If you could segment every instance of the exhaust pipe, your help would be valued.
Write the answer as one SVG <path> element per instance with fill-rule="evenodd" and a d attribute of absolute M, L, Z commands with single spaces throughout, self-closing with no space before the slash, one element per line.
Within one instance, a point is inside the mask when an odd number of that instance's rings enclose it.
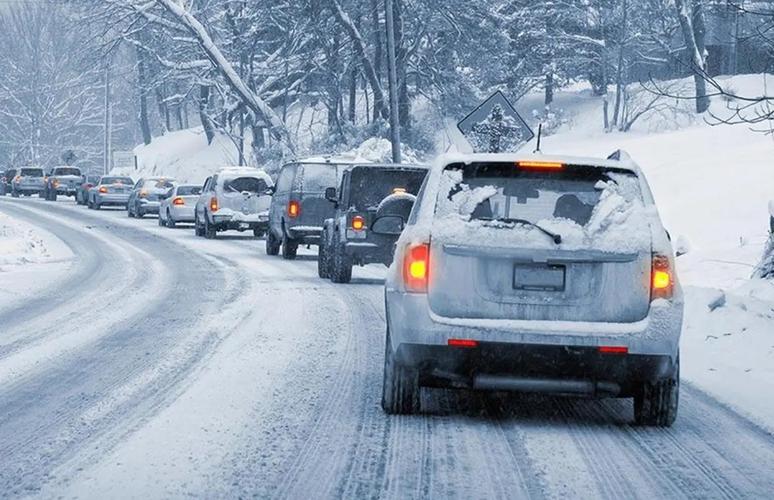
<path fill-rule="evenodd" d="M 539 379 L 479 374 L 473 378 L 473 389 L 482 390 L 544 393 L 565 394 L 617 396 L 621 391 L 619 384 L 611 382 L 599 382 L 580 380 Z"/>

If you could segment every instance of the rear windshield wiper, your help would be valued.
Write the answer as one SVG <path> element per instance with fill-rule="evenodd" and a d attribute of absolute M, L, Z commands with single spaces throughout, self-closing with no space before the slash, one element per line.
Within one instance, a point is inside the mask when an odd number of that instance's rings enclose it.
<path fill-rule="evenodd" d="M 562 241 L 562 237 L 560 234 L 552 232 L 533 222 L 525 219 L 515 218 L 493 218 L 485 217 L 478 220 L 499 222 L 526 225 L 533 227 L 537 229 L 548 236 L 551 237 L 555 244 L 560 244 Z"/>

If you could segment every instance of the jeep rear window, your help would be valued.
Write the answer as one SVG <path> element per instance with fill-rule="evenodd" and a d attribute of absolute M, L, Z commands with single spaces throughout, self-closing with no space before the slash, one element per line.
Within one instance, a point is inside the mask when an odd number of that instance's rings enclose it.
<path fill-rule="evenodd" d="M 354 168 L 350 176 L 349 197 L 349 207 L 359 211 L 376 210 L 380 202 L 386 197 L 401 189 L 416 196 L 426 176 L 426 170 L 409 170 L 403 169 L 399 170 L 374 167 Z"/>
<path fill-rule="evenodd" d="M 224 183 L 224 191 L 229 192 L 236 192 L 261 193 L 261 194 L 266 192 L 268 188 L 267 183 L 262 179 L 254 177 L 238 177 L 233 179 L 226 179 Z"/>
<path fill-rule="evenodd" d="M 54 169 L 52 175 L 59 176 L 80 176 L 81 174 L 80 170 L 76 168 L 66 168 L 58 168 Z"/>
<path fill-rule="evenodd" d="M 465 165 L 451 165 L 444 173 L 443 181 L 445 185 L 439 196 L 436 212 L 444 214 L 456 213 L 470 220 L 492 221 L 522 219 L 535 223 L 551 219 L 565 219 L 582 226 L 588 225 L 604 191 L 613 183 L 625 200 L 631 201 L 635 198 L 642 199 L 636 174 L 623 170 L 608 170 L 595 167 L 567 166 L 559 170 L 534 170 L 518 168 L 514 163 L 473 163 Z"/>
<path fill-rule="evenodd" d="M 39 168 L 22 168 L 19 175 L 23 176 L 38 177 L 43 177 L 44 175 L 43 170 Z"/>
<path fill-rule="evenodd" d="M 311 193 L 320 193 L 324 192 L 326 188 L 339 186 L 339 172 L 340 166 L 337 164 L 298 164 L 293 190 Z"/>

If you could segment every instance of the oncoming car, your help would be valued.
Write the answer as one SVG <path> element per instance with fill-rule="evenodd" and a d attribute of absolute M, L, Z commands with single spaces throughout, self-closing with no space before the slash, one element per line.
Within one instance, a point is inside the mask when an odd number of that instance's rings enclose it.
<path fill-rule="evenodd" d="M 133 184 L 133 180 L 129 177 L 117 176 L 101 176 L 96 185 L 89 189 L 87 193 L 87 205 L 89 209 L 99 210 L 104 206 L 115 206 L 126 207 Z"/>
<path fill-rule="evenodd" d="M 396 256 L 385 282 L 387 328 L 382 407 L 389 413 L 412 413 L 420 410 L 420 387 L 452 387 L 499 391 L 539 392 L 581 396 L 633 398 L 636 423 L 669 427 L 677 416 L 679 385 L 679 344 L 683 313 L 683 294 L 675 272 L 673 247 L 658 215 L 651 192 L 638 166 L 621 152 L 606 160 L 560 157 L 501 155 L 464 155 L 442 158 L 429 174 L 397 245 Z M 387 216 L 374 222 L 373 230 L 403 222 Z"/>
<path fill-rule="evenodd" d="M 138 180 L 131 190 L 127 204 L 127 217 L 143 218 L 147 214 L 158 214 L 160 206 L 161 199 L 168 190 L 174 186 L 174 179 L 162 177 L 152 177 Z"/>
<path fill-rule="evenodd" d="M 159 226 L 165 226 L 173 229 L 178 223 L 193 223 L 195 219 L 194 214 L 195 205 L 201 193 L 201 186 L 195 185 L 177 185 L 172 188 L 162 197 L 159 212 Z"/>
<path fill-rule="evenodd" d="M 268 227 L 268 212 L 273 191 L 273 182 L 265 170 L 243 167 L 232 167 L 221 170 L 206 180 L 195 206 L 194 222 L 196 235 L 211 239 L 216 237 L 217 232 L 228 230 L 252 231 L 255 237 L 263 236 Z"/>

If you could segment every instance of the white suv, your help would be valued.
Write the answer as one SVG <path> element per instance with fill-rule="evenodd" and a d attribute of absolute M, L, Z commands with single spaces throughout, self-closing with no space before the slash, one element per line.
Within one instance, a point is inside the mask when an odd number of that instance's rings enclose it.
<path fill-rule="evenodd" d="M 683 313 L 683 294 L 675 273 L 673 249 L 641 170 L 627 157 L 619 153 L 606 160 L 566 157 L 499 155 L 463 155 L 442 157 L 429 174 L 406 225 L 389 215 L 373 222 L 372 231 L 405 229 L 397 243 L 395 259 L 386 279 L 387 335 L 382 406 L 387 413 L 419 412 L 420 387 L 454 387 L 481 390 L 538 392 L 603 397 L 634 397 L 635 421 L 648 425 L 670 426 L 677 415 L 679 384 L 679 343 Z"/>

